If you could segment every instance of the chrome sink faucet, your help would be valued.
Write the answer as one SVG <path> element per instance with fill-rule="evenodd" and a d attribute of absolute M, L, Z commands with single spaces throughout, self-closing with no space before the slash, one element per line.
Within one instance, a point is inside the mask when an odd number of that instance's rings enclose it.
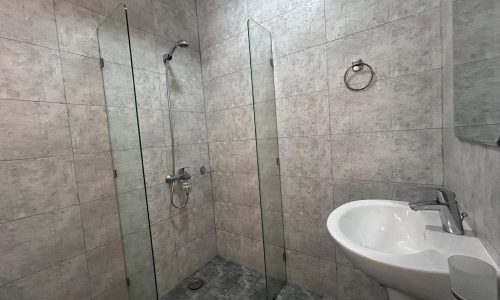
<path fill-rule="evenodd" d="M 437 199 L 434 201 L 428 201 L 414 202 L 409 204 L 411 209 L 415 211 L 428 210 L 439 211 L 443 229 L 446 232 L 458 235 L 464 235 L 463 220 L 467 215 L 465 212 L 461 213 L 458 206 L 458 202 L 456 200 L 456 196 L 454 192 L 441 188 L 433 188 L 421 188 L 424 189 L 429 189 L 436 192 Z"/>

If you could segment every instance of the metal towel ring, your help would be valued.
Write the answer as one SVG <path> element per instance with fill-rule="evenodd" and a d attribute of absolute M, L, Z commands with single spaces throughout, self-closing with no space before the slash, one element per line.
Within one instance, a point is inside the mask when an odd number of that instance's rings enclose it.
<path fill-rule="evenodd" d="M 368 64 L 364 63 L 362 59 L 358 59 L 358 60 L 353 61 L 351 67 L 349 67 L 346 71 L 344 75 L 344 82 L 347 88 L 353 91 L 360 91 L 366 89 L 372 83 L 375 74 L 372 67 Z M 368 67 L 370 71 L 371 75 L 369 82 L 364 86 L 360 88 L 354 88 L 350 86 L 347 80 L 347 76 L 350 71 L 357 72 L 363 70 L 364 66 Z"/>

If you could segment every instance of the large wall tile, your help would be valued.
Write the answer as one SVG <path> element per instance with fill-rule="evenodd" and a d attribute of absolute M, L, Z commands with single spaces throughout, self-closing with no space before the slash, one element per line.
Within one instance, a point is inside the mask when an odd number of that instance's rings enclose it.
<path fill-rule="evenodd" d="M 329 102 L 330 106 L 329 108 L 330 114 L 329 118 L 330 122 L 330 130 L 331 134 L 335 134 L 348 133 L 350 129 L 349 107 L 349 103 L 347 99 L 347 95 L 348 91 L 342 87 L 341 88 L 329 89 Z"/>
<path fill-rule="evenodd" d="M 2 55 L 0 58 L 0 98 L 10 99 L 57 102 L 65 102 L 64 91 L 60 62 L 59 51 L 4 39 L 0 39 L 0 47 L 2 50 Z"/>
<path fill-rule="evenodd" d="M 252 85 L 250 72 L 247 70 L 242 70 L 228 75 L 204 82 L 204 94 L 207 112 L 241 106 L 252 104 Z"/>
<path fill-rule="evenodd" d="M 330 133 L 328 124 L 329 114 L 328 91 L 323 91 L 314 93 L 278 99 L 276 102 L 276 108 L 278 128 L 279 137 L 307 136 L 314 135 L 327 135 Z"/>
<path fill-rule="evenodd" d="M 325 45 L 321 45 L 277 59 L 275 63 L 276 93 L 277 98 L 287 97 L 327 89 L 326 49 Z"/>
<path fill-rule="evenodd" d="M 168 1 L 152 0 L 153 10 L 153 20 L 155 33 L 173 42 L 184 39 L 191 43 L 192 47 L 198 47 L 198 35 L 196 17 L 193 12 L 185 12 L 180 5 L 170 4 Z"/>
<path fill-rule="evenodd" d="M 207 263 L 217 255 L 217 247 L 216 243 L 215 230 L 213 230 L 183 247 L 178 249 L 177 253 L 179 270 L 179 278 L 185 278 L 190 275 L 197 270 Z"/>
<path fill-rule="evenodd" d="M 139 132 L 136 109 L 134 108 L 108 107 L 107 110 L 108 123 L 111 146 L 114 151 L 118 150 L 139 149 Z"/>
<path fill-rule="evenodd" d="M 125 270 L 122 244 L 120 239 L 94 249 L 88 252 L 87 255 L 89 275 L 90 279 L 91 293 L 93 297 L 98 295 L 103 292 L 114 287 L 125 280 Z"/>
<path fill-rule="evenodd" d="M 202 144 L 180 145 L 175 146 L 175 150 L 176 168 L 178 169 L 184 167 L 188 168 L 189 172 L 197 173 L 201 166 L 205 166 L 208 173 L 213 166 L 209 158 L 209 152 L 207 142 Z M 171 157 L 169 153 L 168 158 L 169 165 L 171 161 Z M 171 167 L 171 165 L 168 166 Z"/>
<path fill-rule="evenodd" d="M 121 229 L 122 235 L 127 235 L 134 232 L 147 228 L 148 224 L 147 206 L 146 199 L 146 194 L 144 189 L 139 189 L 134 191 L 118 194 L 118 202 L 120 217 Z"/>
<path fill-rule="evenodd" d="M 160 85 L 164 83 L 160 79 L 158 74 L 156 73 L 144 70 L 134 70 L 134 80 L 136 97 L 137 101 L 137 105 L 139 108 L 150 109 L 162 109 L 163 100 L 162 89 Z"/>
<path fill-rule="evenodd" d="M 234 35 L 246 30 L 247 26 L 246 22 L 247 20 L 247 0 L 231 0 L 212 11 L 204 15 L 199 18 L 200 38 L 201 49 L 205 49 L 218 43 Z"/>
<path fill-rule="evenodd" d="M 333 209 L 333 201 L 332 184 L 330 179 L 318 178 L 294 177 L 283 176 L 281 179 L 282 183 L 283 210 L 288 213 L 301 214 L 317 217 L 321 216 L 326 217 Z"/>
<path fill-rule="evenodd" d="M 40 1 L 34 0 L 21 0 L 11 1 L 5 0 L 1 2 L 2 10 L 0 13 L 0 37 L 2 37 L 57 49 L 58 45 L 53 7 L 53 1 L 47 0 Z"/>
<path fill-rule="evenodd" d="M 158 287 L 158 292 L 161 296 L 165 294 L 176 286 L 180 282 L 178 267 L 178 261 L 177 257 L 175 253 L 172 253 L 168 255 L 163 255 L 159 257 L 155 257 L 156 271 L 156 275 Z"/>
<path fill-rule="evenodd" d="M 82 104 L 104 106 L 105 102 L 102 77 L 101 73 L 99 60 L 63 52 L 62 51 L 61 56 L 63 76 L 67 102 L 73 104 Z"/>
<path fill-rule="evenodd" d="M 169 80 L 170 95 L 171 107 L 173 111 L 184 111 L 201 112 L 205 112 L 204 100 L 203 87 L 202 81 L 198 79 L 187 79 L 179 77 L 174 77 L 170 76 Z M 162 89 L 162 96 L 166 95 L 166 91 L 164 94 Z M 164 81 L 160 81 L 163 86 Z M 166 109 L 167 105 L 163 108 Z"/>
<path fill-rule="evenodd" d="M 217 238 L 217 249 L 219 255 L 226 259 L 261 272 L 264 272 L 264 253 L 262 241 L 257 240 L 230 233 L 222 230 L 216 230 Z"/>
<path fill-rule="evenodd" d="M 71 141 L 66 105 L 61 104 L 25 101 L 18 101 L 0 100 L 0 138 L 3 142 L 0 146 L 0 160 L 6 160 L 32 158 L 40 157 L 72 154 Z"/>
<path fill-rule="evenodd" d="M 395 20 L 409 16 L 427 10 L 440 6 L 440 0 L 416 0 L 418 1 L 410 0 L 388 0 L 389 8 L 389 20 Z"/>
<path fill-rule="evenodd" d="M 316 177 L 331 178 L 331 159 L 330 136 L 312 136 L 310 137 L 279 138 L 279 142 L 281 171 L 284 176 L 299 176 Z"/>
<path fill-rule="evenodd" d="M 327 40 L 330 41 L 335 40 L 344 36 L 346 31 L 345 24 L 346 24 L 346 20 L 343 8 L 343 1 L 335 0 L 325 0 L 325 14 L 326 36 Z"/>
<path fill-rule="evenodd" d="M 62 157 L 51 157 L 32 160 L 19 160 L 4 162 L 0 162 L 0 203 L 1 207 L 0 220 L 4 221 L 21 218 L 49 211 L 60 208 L 78 204 L 78 199 L 74 166 L 72 156 L 64 156 Z"/>
<path fill-rule="evenodd" d="M 141 144 L 142 148 L 159 147 L 166 146 L 165 139 L 164 124 L 163 115 L 163 111 L 159 110 L 145 109 L 139 109 L 138 115 L 139 121 Z"/>
<path fill-rule="evenodd" d="M 169 196 L 169 187 L 164 183 L 158 185 L 147 187 L 147 197 L 149 213 L 149 217 L 151 224 L 155 224 L 163 220 L 169 219 L 171 215 L 172 205 L 171 207 Z"/>
<path fill-rule="evenodd" d="M 260 207 L 259 186 L 258 175 L 231 173 L 213 172 L 212 175 L 214 200 L 224 202 L 256 207 Z"/>
<path fill-rule="evenodd" d="M 223 4 L 229 1 L 230 0 L 196 0 L 196 7 L 198 16 L 201 16 L 214 10 Z"/>
<path fill-rule="evenodd" d="M 205 81 L 244 69 L 248 68 L 250 64 L 248 42 L 248 37 L 247 32 L 243 32 L 224 41 L 218 44 L 206 49 L 201 52 L 201 60 L 203 67 L 203 79 Z"/>
<path fill-rule="evenodd" d="M 161 258 L 169 255 L 173 253 L 175 254 L 175 239 L 173 223 L 171 220 L 165 220 L 157 223 L 151 226 L 151 231 L 153 247 L 155 258 Z"/>
<path fill-rule="evenodd" d="M 130 41 L 132 53 L 132 57 L 134 68 L 143 69 L 148 70 L 154 72 L 158 72 L 158 67 L 156 58 L 155 37 L 153 34 L 131 27 L 130 30 Z"/>
<path fill-rule="evenodd" d="M 151 186 L 163 183 L 165 179 L 167 170 L 167 153 L 165 148 L 160 147 L 158 148 L 150 148 L 142 150 L 142 156 L 146 186 Z"/>
<path fill-rule="evenodd" d="M 149 268 L 153 261 L 152 258 L 152 253 L 149 229 L 141 230 L 129 234 L 123 237 L 123 244 L 127 274 L 130 277 L 132 282 L 135 281 L 141 280 L 140 277 L 154 275 L 154 272 Z M 142 273 L 143 276 L 136 276 Z"/>
<path fill-rule="evenodd" d="M 68 105 L 70 125 L 73 145 L 73 150 L 75 154 L 103 152 L 110 151 L 110 140 L 107 125 L 107 120 L 106 109 L 103 107 L 95 106 L 73 105 Z"/>
<path fill-rule="evenodd" d="M 152 1 L 144 0 L 131 0 L 127 1 L 127 7 L 128 21 L 131 27 L 138 28 L 145 31 L 153 33 L 154 29 L 153 14 L 153 10 Z"/>
<path fill-rule="evenodd" d="M 134 150 L 112 151 L 113 159 L 113 164 L 117 174 L 116 183 L 117 192 L 122 193 L 139 189 L 144 187 L 144 182 L 142 166 L 141 162 L 141 158 L 139 149 L 132 149 Z"/>
<path fill-rule="evenodd" d="M 93 201 L 87 202 L 81 205 L 82 217 L 85 239 L 85 243 L 87 250 L 93 249 L 104 244 L 120 237 L 120 229 L 118 209 L 116 200 L 114 197 L 109 199 Z"/>
<path fill-rule="evenodd" d="M 262 240 L 261 213 L 260 208 L 215 201 L 214 207 L 216 228 L 222 230 L 258 240 Z"/>
<path fill-rule="evenodd" d="M 113 165 L 111 153 L 98 153 L 94 154 L 74 155 L 75 163 L 76 175 L 79 197 L 80 203 L 114 197 L 116 193 L 113 175 Z"/>
<path fill-rule="evenodd" d="M 428 70 L 439 68 L 441 67 L 441 37 L 440 14 L 440 9 L 436 8 L 389 24 L 388 28 L 390 36 L 390 76 L 396 76 Z"/>
<path fill-rule="evenodd" d="M 172 218 L 175 237 L 175 245 L 179 248 L 185 246 L 190 242 L 206 234 L 210 231 L 214 230 L 214 211 L 212 203 L 209 203 L 190 209 L 186 212 L 180 213 Z"/>
<path fill-rule="evenodd" d="M 325 30 L 325 12 L 324 1 L 320 0 L 311 0 L 277 17 L 264 24 L 265 27 L 269 29 L 273 38 L 273 44 L 274 58 L 279 58 L 285 55 L 292 53 L 321 44 L 326 41 Z"/>
<path fill-rule="evenodd" d="M 106 62 L 104 68 L 102 69 L 104 86 L 107 107 L 120 107 L 135 108 L 134 85 L 132 75 L 131 67 L 109 62 Z M 137 76 L 135 80 L 139 79 Z"/>
<path fill-rule="evenodd" d="M 174 131 L 173 135 L 174 137 L 174 142 L 176 145 L 187 144 L 192 144 L 207 143 L 207 134 L 205 117 L 205 113 L 201 113 L 185 112 L 177 111 L 172 113 L 172 120 Z"/>
<path fill-rule="evenodd" d="M 99 25 L 105 18 L 104 16 L 94 13 L 84 8 L 72 4 L 62 0 L 55 1 L 55 8 L 60 50 L 97 58 L 99 58 L 99 51 L 98 40 L 96 31 Z"/>
<path fill-rule="evenodd" d="M 288 250 L 286 251 L 287 257 L 287 279 L 291 282 L 329 297 L 336 298 L 337 294 L 337 285 L 336 280 L 338 276 L 335 263 L 294 251 Z"/>
<path fill-rule="evenodd" d="M 372 0 L 342 0 L 343 8 L 343 12 L 345 19 L 345 34 L 352 34 L 384 24 L 389 21 L 389 16 L 388 1 Z"/>
<path fill-rule="evenodd" d="M 251 140 L 245 141 L 221 142 L 212 143 L 210 146 L 210 164 L 213 171 L 220 172 L 228 172 L 247 173 L 256 174 L 257 170 L 256 150 L 255 145 L 255 141 Z"/>
<path fill-rule="evenodd" d="M 90 298 L 90 290 L 85 255 L 81 255 L 26 277 L 0 288 L 0 299 L 7 299 L 16 300 L 29 299 L 52 300 L 62 300 L 66 299 L 85 300 Z"/>
<path fill-rule="evenodd" d="M 359 299 L 376 300 L 383 300 L 388 299 L 386 289 L 360 271 L 351 267 L 341 265 L 337 265 L 338 290 L 339 298 L 349 300 Z"/>
<path fill-rule="evenodd" d="M 234 140 L 248 140 L 254 138 L 255 134 L 254 125 L 254 114 L 252 105 L 248 105 L 237 108 L 234 108 L 207 113 L 207 118 L 206 123 L 208 134 L 208 140 L 211 142 L 218 142 Z"/>

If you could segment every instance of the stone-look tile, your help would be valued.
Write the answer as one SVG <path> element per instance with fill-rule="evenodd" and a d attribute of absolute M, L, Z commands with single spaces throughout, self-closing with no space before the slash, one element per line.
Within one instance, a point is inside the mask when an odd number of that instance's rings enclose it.
<path fill-rule="evenodd" d="M 163 255 L 159 257 L 155 256 L 156 275 L 159 295 L 163 295 L 174 288 L 180 281 L 178 269 L 178 262 L 177 257 L 175 253 L 172 253 L 168 255 Z"/>
<path fill-rule="evenodd" d="M 151 186 L 163 183 L 165 179 L 167 172 L 167 153 L 165 148 L 153 148 L 143 149 L 142 153 L 143 155 L 144 174 L 145 176 L 146 186 Z"/>
<path fill-rule="evenodd" d="M 163 116 L 163 111 L 159 110 L 145 109 L 139 109 L 139 124 L 141 135 L 140 137 L 141 141 L 142 148 L 159 147 L 166 146 L 165 141 L 164 123 Z"/>
<path fill-rule="evenodd" d="M 255 103 L 253 107 L 254 112 L 255 132 L 255 136 L 258 140 L 267 139 L 276 139 L 278 136 L 277 111 L 277 102 L 273 100 L 268 101 Z"/>
<path fill-rule="evenodd" d="M 297 300 L 302 299 L 302 300 L 306 299 L 310 300 L 325 299 L 325 298 L 315 292 L 308 290 L 303 289 L 300 287 L 294 284 L 290 283 L 287 282 L 283 288 L 281 290 L 278 296 L 277 300 Z"/>
<path fill-rule="evenodd" d="M 496 58 L 483 61 L 473 62 L 460 65 L 454 67 L 454 112 L 455 110 L 454 120 L 456 126 L 464 126 L 490 124 L 500 123 L 500 117 L 498 99 L 497 97 L 500 90 L 500 72 L 498 72 L 498 66 L 500 66 L 500 58 Z M 498 140 L 497 134 L 493 135 Z"/>
<path fill-rule="evenodd" d="M 335 263 L 294 251 L 288 250 L 286 251 L 287 257 L 287 279 L 291 282 L 311 290 L 328 297 L 337 298 L 337 279 L 341 275 L 337 273 Z"/>
<path fill-rule="evenodd" d="M 229 1 L 230 0 L 196 0 L 196 7 L 198 16 L 201 16 L 212 11 L 216 9 L 223 4 Z"/>
<path fill-rule="evenodd" d="M 210 165 L 213 171 L 218 172 L 231 172 L 255 174 L 257 173 L 257 165 L 255 141 L 251 140 L 246 141 L 218 142 L 210 143 Z"/>
<path fill-rule="evenodd" d="M 78 199 L 74 166 L 72 156 L 65 156 L 63 157 L 51 157 L 32 160 L 20 160 L 0 162 L 0 203 L 1 207 L 0 220 L 4 221 L 18 219 L 64 207 L 78 204 Z"/>
<path fill-rule="evenodd" d="M 203 67 L 203 79 L 205 81 L 244 69 L 249 68 L 250 64 L 249 58 L 248 37 L 247 32 L 243 32 L 226 40 L 218 44 L 206 49 L 201 52 L 201 60 Z"/>
<path fill-rule="evenodd" d="M 238 108 L 234 108 L 223 110 L 207 113 L 207 118 L 206 123 L 208 134 L 208 140 L 211 142 L 219 142 L 235 140 L 248 140 L 254 138 L 255 133 L 253 116 L 254 117 L 253 107 L 251 105 L 247 105 Z"/>
<path fill-rule="evenodd" d="M 282 197 L 280 177 L 275 175 L 264 175 L 260 174 L 260 190 L 261 206 L 263 210 L 268 210 L 278 212 L 282 211 Z"/>
<path fill-rule="evenodd" d="M 185 278 L 200 268 L 208 262 L 217 255 L 217 248 L 216 241 L 215 230 L 207 233 L 201 237 L 195 240 L 183 247 L 177 250 L 178 263 L 179 269 L 179 278 Z"/>
<path fill-rule="evenodd" d="M 64 84 L 67 102 L 73 104 L 82 104 L 104 106 L 105 102 L 102 77 L 101 73 L 99 60 L 69 53 L 61 52 L 61 58 Z"/>
<path fill-rule="evenodd" d="M 207 112 L 235 107 L 252 104 L 252 88 L 251 75 L 248 70 L 242 70 L 228 75 L 204 82 L 204 94 Z"/>
<path fill-rule="evenodd" d="M 199 31 L 201 49 L 205 49 L 218 43 L 234 35 L 246 30 L 247 12 L 247 0 L 230 0 L 216 9 L 198 18 L 200 33 Z"/>
<path fill-rule="evenodd" d="M 285 248 L 284 228 L 283 215 L 281 211 L 262 210 L 262 217 L 263 239 L 265 245 L 270 249 L 266 249 L 266 256 L 276 257 L 277 248 Z M 270 262 L 270 267 L 273 271 L 278 272 L 280 268 L 279 265 L 281 263 L 276 263 Z"/>
<path fill-rule="evenodd" d="M 333 0 L 325 0 L 325 17 L 326 37 L 328 41 L 335 40 L 344 36 L 346 31 L 346 20 L 344 12 L 343 1 Z"/>
<path fill-rule="evenodd" d="M 147 197 L 149 213 L 149 217 L 151 224 L 155 224 L 163 220 L 169 219 L 171 215 L 171 206 L 169 198 L 169 187 L 164 183 L 158 185 L 152 186 L 146 188 L 147 192 Z"/>
<path fill-rule="evenodd" d="M 141 157 L 139 149 L 133 149 L 135 150 L 114 151 L 112 152 L 113 158 L 113 164 L 115 169 L 117 173 L 117 178 L 115 179 L 117 191 L 119 193 L 123 193 L 143 188 L 144 186 L 142 165 L 141 162 Z"/>
<path fill-rule="evenodd" d="M 90 154 L 74 155 L 75 167 L 78 190 L 80 203 L 114 197 L 115 195 L 115 187 L 113 175 L 113 165 L 111 153 L 98 153 L 94 154 Z"/>
<path fill-rule="evenodd" d="M 335 245 L 334 241 L 328 233 L 326 227 L 326 218 L 320 218 L 313 216 L 303 216 L 293 213 L 284 213 L 285 239 L 286 248 L 301 252 L 315 257 L 319 257 L 331 261 L 335 261 Z"/>
<path fill-rule="evenodd" d="M 345 19 L 345 34 L 352 34 L 384 24 L 389 21 L 389 16 L 388 1 L 368 0 L 342 0 L 343 15 Z"/>
<path fill-rule="evenodd" d="M 258 139 L 256 145 L 257 143 L 258 170 L 261 175 L 272 176 L 277 176 L 280 174 L 279 161 L 278 162 L 279 154 L 279 147 L 277 139 Z"/>
<path fill-rule="evenodd" d="M 174 144 L 178 145 L 185 144 L 192 144 L 207 143 L 207 133 L 206 128 L 205 113 L 201 113 L 185 112 L 177 111 L 172 113 L 172 120 L 174 131 Z"/>
<path fill-rule="evenodd" d="M 299 176 L 316 177 L 331 178 L 331 159 L 330 136 L 312 136 L 310 137 L 279 138 L 279 142 L 281 170 L 282 174 L 286 176 Z"/>
<path fill-rule="evenodd" d="M 111 107 L 118 107 L 135 108 L 134 83 L 133 81 L 131 67 L 109 62 L 106 62 L 104 68 L 102 69 L 104 86 L 106 101 L 106 106 Z M 135 81 L 141 79 L 136 75 Z"/>
<path fill-rule="evenodd" d="M 107 16 L 113 12 L 118 9 L 118 5 L 121 3 L 120 0 L 111 0 L 107 1 L 97 0 L 69 0 L 68 2 L 78 5 L 105 16 Z"/>
<path fill-rule="evenodd" d="M 82 218 L 85 238 L 85 244 L 88 251 L 120 237 L 120 229 L 118 209 L 115 197 L 109 199 L 86 202 L 81 205 Z"/>
<path fill-rule="evenodd" d="M 410 202 L 411 201 L 420 201 L 418 200 L 426 201 L 429 199 L 435 198 L 435 194 L 433 191 L 423 190 L 413 190 L 422 187 L 416 184 L 396 183 L 352 180 L 350 183 L 350 201 L 368 199 L 390 199 Z"/>
<path fill-rule="evenodd" d="M 177 111 L 205 112 L 204 101 L 203 86 L 201 80 L 196 79 L 196 80 L 170 76 L 169 78 L 170 98 L 172 110 Z M 162 91 L 162 98 L 167 94 Z M 164 86 L 163 84 L 164 80 L 160 82 L 162 82 L 162 87 Z M 168 106 L 165 104 L 164 109 Z"/>
<path fill-rule="evenodd" d="M 0 100 L 0 136 L 2 143 L 0 146 L 0 160 L 4 160 L 21 159 L 72 154 L 71 141 L 66 105 L 60 104 L 39 102 Z"/>
<path fill-rule="evenodd" d="M 276 102 L 276 108 L 278 128 L 279 137 L 305 136 L 314 135 L 327 135 L 330 133 L 329 128 L 329 114 L 328 91 L 323 91 L 314 93 L 278 99 Z"/>
<path fill-rule="evenodd" d="M 337 265 L 338 291 L 339 299 L 353 300 L 357 299 L 378 300 L 383 300 L 388 299 L 386 288 L 380 285 L 365 275 L 365 274 L 358 270 L 344 265 Z"/>
<path fill-rule="evenodd" d="M 317 0 L 313 0 L 307 2 L 265 23 L 264 25 L 271 33 L 273 37 L 273 44 L 274 58 L 279 58 L 285 55 L 292 53 L 321 44 L 326 41 L 325 32 L 325 12 L 324 1 Z"/>
<path fill-rule="evenodd" d="M 426 184 L 442 184 L 443 180 L 442 161 L 442 137 L 441 130 L 435 129 L 433 130 L 405 131 L 386 132 L 359 134 L 352 135 L 348 143 L 352 159 L 352 172 L 353 178 L 363 180 L 387 181 L 400 182 L 408 182 Z"/>
<path fill-rule="evenodd" d="M 441 67 L 441 37 L 440 14 L 440 9 L 436 8 L 389 24 L 388 29 L 390 37 L 390 70 L 389 72 L 391 76 L 396 76 L 439 68 Z"/>
<path fill-rule="evenodd" d="M 192 241 L 204 235 L 208 232 L 214 230 L 214 209 L 212 203 L 208 203 L 203 205 L 195 207 L 177 215 L 172 218 L 173 222 L 173 227 L 175 235 L 175 244 L 177 248 L 183 247 Z"/>
<path fill-rule="evenodd" d="M 248 174 L 214 172 L 211 174 L 213 185 L 213 193 L 215 201 L 226 202 L 248 206 L 259 207 L 260 205 L 259 190 L 259 180 L 256 175 Z"/>
<path fill-rule="evenodd" d="M 122 235 L 126 235 L 139 230 L 144 229 L 148 227 L 148 218 L 147 211 L 146 194 L 143 188 L 138 190 L 124 193 L 118 195 L 118 203 L 120 216 L 121 228 Z"/>
<path fill-rule="evenodd" d="M 194 12 L 186 12 L 181 6 L 174 3 L 169 3 L 170 1 L 153 0 L 152 2 L 153 8 L 153 18 L 155 33 L 173 42 L 183 39 L 187 40 L 194 47 L 198 47 L 198 34 L 196 17 Z"/>
<path fill-rule="evenodd" d="M 85 255 L 80 255 L 23 278 L 0 288 L 0 299 L 7 299 L 16 300 L 27 299 L 56 300 L 72 299 L 79 300 L 90 299 L 90 289 L 87 271 L 87 267 Z"/>
<path fill-rule="evenodd" d="M 57 210 L 50 212 L 6 223 L 0 225 L 0 236 L 3 242 L 1 246 L 0 261 L 4 267 L 0 275 L 0 284 L 4 285 L 25 276 L 43 269 L 84 252 L 84 244 L 80 210 L 78 206 L 71 207 Z"/>
<path fill-rule="evenodd" d="M 395 20 L 399 19 L 427 10 L 440 6 L 440 0 L 419 0 L 415 1 L 411 0 L 402 0 L 404 1 L 396 0 L 389 0 L 388 2 L 389 16 L 389 20 Z"/>
<path fill-rule="evenodd" d="M 87 259 L 92 298 L 107 290 L 112 288 L 125 281 L 125 269 L 123 251 L 121 240 L 116 240 L 103 246 L 93 249 L 87 253 Z"/>
<path fill-rule="evenodd" d="M 258 271 L 264 273 L 264 254 L 262 241 L 252 239 L 221 230 L 216 230 L 217 238 L 217 249 L 220 256 L 228 260 L 233 261 L 241 265 Z"/>
<path fill-rule="evenodd" d="M 326 54 L 326 49 L 325 45 L 321 45 L 277 59 L 275 63 L 276 93 L 276 97 L 279 98 L 308 93 L 327 89 L 327 77 Z"/>
<path fill-rule="evenodd" d="M 149 229 L 134 232 L 123 237 L 123 244 L 127 274 L 127 275 L 132 276 L 148 268 L 153 262 L 151 244 Z M 151 271 L 151 275 L 155 274 Z M 147 274 L 149 272 L 143 271 Z"/>
<path fill-rule="evenodd" d="M 143 268 L 134 274 L 130 276 L 129 297 L 131 299 L 136 299 L 153 300 L 157 299 L 156 287 L 155 280 L 155 273 L 153 267 L 153 263 Z"/>
<path fill-rule="evenodd" d="M 131 27 L 137 28 L 151 33 L 154 32 L 153 13 L 153 9 L 151 1 L 145 0 L 132 0 L 127 2 L 127 7 L 128 21 Z"/>
<path fill-rule="evenodd" d="M 0 37 L 7 38 L 28 43 L 47 47 L 57 49 L 58 47 L 53 7 L 53 2 L 49 0 L 37 1 L 29 0 L 11 1 L 5 0 L 0 3 L 3 9 L 0 13 Z"/>
<path fill-rule="evenodd" d="M 158 74 L 156 73 L 144 70 L 134 70 L 134 77 L 135 89 L 137 101 L 137 105 L 139 108 L 150 109 L 162 109 L 162 90 L 160 87 L 160 79 Z"/>
<path fill-rule="evenodd" d="M 260 208 L 215 201 L 214 205 L 215 217 L 215 224 L 217 229 L 229 232 L 258 240 L 262 240 L 262 236 L 261 215 Z"/>
<path fill-rule="evenodd" d="M 0 98 L 10 99 L 57 102 L 65 102 L 64 89 L 61 70 L 59 52 L 54 50 L 4 39 L 0 39 L 0 45 L 2 52 L 0 59 Z"/>
<path fill-rule="evenodd" d="M 392 94 L 392 129 L 399 130 L 433 128 L 442 128 L 442 107 L 441 84 L 441 69 L 406 76 L 402 76 L 391 79 L 389 83 Z"/>
<path fill-rule="evenodd" d="M 345 133 L 349 132 L 350 128 L 349 109 L 349 104 L 347 100 L 347 91 L 343 88 L 338 88 L 334 89 L 330 89 L 329 94 L 330 130 L 331 134 L 338 134 Z"/>
<path fill-rule="evenodd" d="M 274 69 L 274 68 L 269 62 L 271 58 L 269 54 L 263 56 L 264 62 L 258 64 L 253 62 L 251 71 L 252 79 L 252 88 L 253 102 L 255 103 L 268 101 L 276 99 L 275 98 Z M 252 62 L 253 61 L 255 54 L 252 58 Z"/>
<path fill-rule="evenodd" d="M 113 18 L 108 18 L 99 25 L 97 32 L 100 57 L 107 63 L 116 63 L 130 67 L 131 65 L 131 61 L 128 32 L 126 25 L 124 12 L 122 6 L 114 13 Z"/>
<path fill-rule="evenodd" d="M 55 1 L 55 10 L 57 25 L 59 44 L 61 50 L 82 55 L 99 58 L 99 49 L 96 31 L 99 25 L 105 18 L 104 16 L 94 13 L 84 8 L 72 4 L 65 1 L 57 0 L 59 1 Z"/>
<path fill-rule="evenodd" d="M 210 169 L 213 168 L 209 159 L 208 143 L 202 143 L 204 144 L 186 145 L 181 145 L 175 146 L 175 150 L 176 168 L 178 169 L 183 167 L 187 168 L 192 172 L 198 172 L 201 166 L 205 166 L 207 172 L 210 172 Z M 170 165 L 171 159 L 170 154 L 168 154 L 168 161 Z"/>
<path fill-rule="evenodd" d="M 114 151 L 118 150 L 137 149 L 139 148 L 139 133 L 136 109 L 134 108 L 108 107 L 107 110 L 108 123 L 111 146 Z"/>
<path fill-rule="evenodd" d="M 125 282 L 123 282 L 109 289 L 91 299 L 100 300 L 119 300 L 128 299 L 129 297 L 128 293 L 128 289 Z"/>
<path fill-rule="evenodd" d="M 174 223 L 170 220 L 163 220 L 151 226 L 151 231 L 153 247 L 153 252 L 156 258 L 160 258 L 165 256 L 170 255 L 175 252 L 175 248 L 176 246 L 175 242 L 174 227 Z"/>
<path fill-rule="evenodd" d="M 500 5 L 495 1 L 489 0 L 479 2 L 461 1 L 452 3 L 453 16 L 453 56 L 454 64 L 460 64 L 468 62 L 492 58 L 500 56 L 500 36 L 495 29 L 500 25 L 498 15 L 500 11 Z"/>
<path fill-rule="evenodd" d="M 170 207 L 172 215 L 174 216 L 182 213 L 186 213 L 190 210 L 201 206 L 205 206 L 212 202 L 212 192 L 210 175 L 202 175 L 204 176 L 197 175 L 198 170 L 194 168 L 194 171 L 190 171 L 192 176 L 191 181 L 192 186 L 194 187 L 191 192 L 187 203 L 184 207 L 179 209 Z M 177 205 L 185 203 L 186 198 L 185 194 L 180 187 L 176 187 L 174 193 L 174 201 Z M 170 187 L 166 187 L 168 193 L 167 195 L 167 199 L 170 199 Z M 170 205 L 170 200 L 168 200 L 168 205 Z"/>
<path fill-rule="evenodd" d="M 149 70 L 149 71 L 156 72 L 158 71 L 158 67 L 156 59 L 155 39 L 154 35 L 144 31 L 132 27 L 130 30 L 130 40 L 132 53 L 132 57 L 134 68 Z"/>
<path fill-rule="evenodd" d="M 93 153 L 110 151 L 110 141 L 107 123 L 106 109 L 103 107 L 95 106 L 73 105 L 68 105 L 70 126 L 73 145 L 73 150 L 75 154 Z"/>
<path fill-rule="evenodd" d="M 362 59 L 372 67 L 375 73 L 375 80 L 388 77 L 389 65 L 389 34 L 386 26 L 381 26 L 365 31 L 337 40 L 327 43 L 328 78 L 329 88 L 341 87 L 345 88 L 344 79 L 344 73 L 352 64 L 353 60 Z M 359 83 L 366 83 L 369 79 L 371 75 L 367 67 L 364 70 L 357 73 L 351 72 L 347 79 L 354 86 Z"/>
<path fill-rule="evenodd" d="M 342 179 L 333 179 L 332 182 L 333 198 L 333 202 L 334 208 L 336 208 L 350 201 L 350 180 Z"/>
<path fill-rule="evenodd" d="M 343 134 L 333 135 L 332 134 L 330 144 L 331 142 L 331 164 L 332 178 L 339 179 L 348 179 L 352 177 L 353 171 L 352 157 L 350 145 L 350 136 Z"/>
<path fill-rule="evenodd" d="M 294 177 L 283 176 L 281 179 L 282 181 L 282 186 L 283 208 L 284 212 L 307 215 L 315 217 L 327 217 L 330 212 L 333 211 L 333 196 L 332 183 L 330 179 L 318 178 Z"/>

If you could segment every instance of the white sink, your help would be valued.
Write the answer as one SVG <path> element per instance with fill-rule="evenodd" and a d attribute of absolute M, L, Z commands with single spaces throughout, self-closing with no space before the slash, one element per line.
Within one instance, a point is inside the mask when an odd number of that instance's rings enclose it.
<path fill-rule="evenodd" d="M 465 236 L 454 235 L 443 231 L 440 218 L 438 212 L 430 211 L 414 211 L 410 209 L 407 202 L 387 200 L 360 200 L 347 203 L 334 210 L 330 215 L 327 221 L 327 227 L 329 232 L 354 266 L 363 271 L 380 283 L 415 299 L 438 300 L 454 299 L 450 292 L 447 257 L 454 255 L 465 255 L 478 258 L 498 268 L 478 238 L 474 237 L 469 225 L 464 221 Z"/>

